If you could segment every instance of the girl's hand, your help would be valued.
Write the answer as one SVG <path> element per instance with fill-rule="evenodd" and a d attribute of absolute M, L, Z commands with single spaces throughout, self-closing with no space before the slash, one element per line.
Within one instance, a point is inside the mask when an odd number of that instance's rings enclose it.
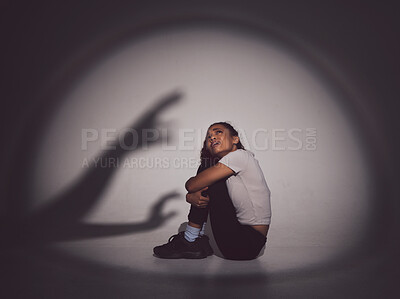
<path fill-rule="evenodd" d="M 208 204 L 209 200 L 209 196 L 202 196 L 202 192 L 207 190 L 209 188 L 207 187 L 204 188 L 194 193 L 187 193 L 186 196 L 186 201 L 192 205 L 199 208 L 206 208 Z"/>

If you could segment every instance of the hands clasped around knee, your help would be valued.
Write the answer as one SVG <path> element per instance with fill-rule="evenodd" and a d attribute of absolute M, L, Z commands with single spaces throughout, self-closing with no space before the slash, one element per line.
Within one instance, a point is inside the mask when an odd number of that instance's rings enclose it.
<path fill-rule="evenodd" d="M 207 187 L 204 188 L 194 193 L 187 193 L 186 196 L 186 201 L 192 205 L 199 208 L 206 208 L 208 205 L 209 201 L 209 197 L 206 191 L 209 188 Z"/>

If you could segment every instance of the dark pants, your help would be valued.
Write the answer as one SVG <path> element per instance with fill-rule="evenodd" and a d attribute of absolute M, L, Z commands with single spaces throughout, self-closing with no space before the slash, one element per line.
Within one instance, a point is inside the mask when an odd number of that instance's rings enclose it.
<path fill-rule="evenodd" d="M 229 196 L 226 184 L 226 179 L 217 182 L 209 187 L 208 192 L 210 200 L 207 208 L 199 208 L 192 206 L 188 216 L 189 221 L 201 225 L 207 221 L 208 213 L 210 213 L 210 217 L 213 234 L 218 247 L 225 258 L 236 260 L 249 260 L 257 257 L 266 242 L 266 238 L 259 232 L 250 226 L 240 224 L 237 218 L 235 209 Z"/>

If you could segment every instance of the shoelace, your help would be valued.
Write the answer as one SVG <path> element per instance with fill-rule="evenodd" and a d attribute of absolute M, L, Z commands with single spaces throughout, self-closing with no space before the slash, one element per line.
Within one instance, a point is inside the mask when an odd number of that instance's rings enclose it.
<path fill-rule="evenodd" d="M 175 238 L 176 237 L 180 234 L 174 234 L 176 235 L 172 235 L 168 240 L 168 243 L 171 243 Z"/>

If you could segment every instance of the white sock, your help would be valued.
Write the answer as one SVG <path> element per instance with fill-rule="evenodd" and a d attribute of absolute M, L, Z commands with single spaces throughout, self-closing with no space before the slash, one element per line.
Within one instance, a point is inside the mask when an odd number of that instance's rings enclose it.
<path fill-rule="evenodd" d="M 188 224 L 187 223 L 186 231 L 185 229 L 184 237 L 187 241 L 192 242 L 196 241 L 195 240 L 199 235 L 201 229 L 193 227 Z"/>
<path fill-rule="evenodd" d="M 203 236 L 205 234 L 205 230 L 206 222 L 204 222 L 199 234 L 201 236 Z"/>

